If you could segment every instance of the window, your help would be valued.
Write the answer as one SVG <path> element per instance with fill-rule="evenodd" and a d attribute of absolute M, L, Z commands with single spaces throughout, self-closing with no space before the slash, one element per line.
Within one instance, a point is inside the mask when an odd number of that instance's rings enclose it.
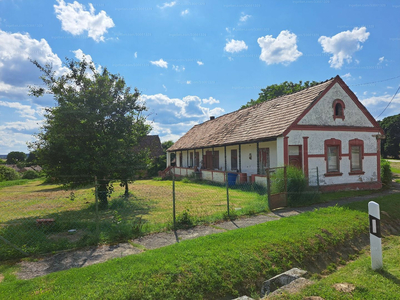
<path fill-rule="evenodd" d="M 199 152 L 195 152 L 194 158 L 194 162 L 196 167 L 199 167 Z"/>
<path fill-rule="evenodd" d="M 193 152 L 190 152 L 190 156 L 189 165 L 191 167 L 193 167 Z"/>
<path fill-rule="evenodd" d="M 339 172 L 339 147 L 337 146 L 329 146 L 328 149 L 327 172 Z"/>
<path fill-rule="evenodd" d="M 231 170 L 237 170 L 237 150 L 235 149 L 233 150 L 231 150 Z"/>
<path fill-rule="evenodd" d="M 345 105 L 343 101 L 339 99 L 336 99 L 333 103 L 332 108 L 333 106 L 333 118 L 336 119 L 338 118 L 344 120 L 345 117 L 344 114 Z"/>
<path fill-rule="evenodd" d="M 355 175 L 364 174 L 363 170 L 362 169 L 362 163 L 364 156 L 364 144 L 362 140 L 356 139 L 354 139 L 349 141 L 349 151 L 350 167 L 350 171 L 349 175 Z"/>
<path fill-rule="evenodd" d="M 342 154 L 341 149 L 341 141 L 336 139 L 332 138 L 333 139 L 325 140 L 324 144 L 325 148 L 326 171 L 325 176 L 341 176 L 340 169 L 340 162 Z"/>
<path fill-rule="evenodd" d="M 214 151 L 213 154 L 213 169 L 219 169 L 219 151 Z"/>

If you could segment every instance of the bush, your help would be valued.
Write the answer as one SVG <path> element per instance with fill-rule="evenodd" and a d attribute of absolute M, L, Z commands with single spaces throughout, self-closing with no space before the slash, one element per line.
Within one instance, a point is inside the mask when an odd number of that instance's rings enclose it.
<path fill-rule="evenodd" d="M 317 202 L 319 197 L 318 192 L 309 187 L 307 178 L 304 175 L 302 170 L 298 168 L 291 166 L 286 166 L 287 174 L 287 197 L 289 206 L 301 206 Z M 271 176 L 272 185 L 271 183 L 271 190 L 272 194 L 284 192 L 284 187 L 285 183 L 284 178 L 284 169 L 282 168 L 276 171 L 276 173 Z"/>
<path fill-rule="evenodd" d="M 18 172 L 11 168 L 1 165 L 0 166 L 0 181 L 3 181 L 16 180 L 20 178 L 20 176 L 18 173 Z"/>
<path fill-rule="evenodd" d="M 388 160 L 382 159 L 381 160 L 381 181 L 384 187 L 389 187 L 392 181 L 392 175 L 390 163 Z"/>
<path fill-rule="evenodd" d="M 39 173 L 33 170 L 29 170 L 25 172 L 24 172 L 22 176 L 22 179 L 33 179 L 38 178 L 40 177 Z"/>

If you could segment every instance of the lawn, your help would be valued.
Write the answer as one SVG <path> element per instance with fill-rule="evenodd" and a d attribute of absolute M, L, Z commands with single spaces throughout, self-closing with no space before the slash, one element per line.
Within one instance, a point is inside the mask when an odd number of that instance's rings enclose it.
<path fill-rule="evenodd" d="M 112 260 L 105 263 L 78 269 L 72 269 L 25 281 L 17 280 L 8 266 L 3 266 L 4 280 L 0 285 L 0 294 L 6 299 L 229 299 L 246 294 L 253 297 L 259 294 L 262 281 L 295 266 L 302 266 L 303 261 L 357 236 L 368 229 L 368 215 L 362 212 L 336 207 L 332 207 L 309 212 L 296 216 L 245 228 L 184 241 L 170 246 L 144 252 L 140 254 Z"/>
<path fill-rule="evenodd" d="M 29 253 L 44 253 L 102 243 L 110 243 L 124 241 L 142 234 L 169 229 L 172 223 L 172 181 L 139 180 L 130 185 L 131 196 L 127 199 L 122 196 L 124 191 L 119 185 L 115 183 L 115 191 L 111 197 L 108 210 L 99 211 L 98 222 L 99 235 L 96 235 L 96 222 L 97 218 L 94 202 L 94 187 L 88 187 L 70 191 L 63 190 L 61 186 L 44 184 L 39 180 L 33 180 L 25 184 L 0 188 L 0 235 Z M 196 224 L 218 220 L 226 216 L 226 188 L 222 186 L 216 186 L 176 181 L 176 209 L 178 217 L 185 211 L 192 222 Z M 254 191 L 244 191 L 240 189 L 230 189 L 229 193 L 232 213 L 237 215 L 267 211 L 267 197 Z M 0 260 L 18 256 L 18 252 L 8 247 L 0 247 Z M 35 223 L 38 218 L 55 218 L 55 225 L 38 228 Z M 67 235 L 70 229 L 77 229 L 75 235 Z"/>
<path fill-rule="evenodd" d="M 390 162 L 391 168 L 391 172 L 392 170 L 394 180 L 398 183 L 400 183 L 400 160 L 395 162 L 392 159 Z"/>

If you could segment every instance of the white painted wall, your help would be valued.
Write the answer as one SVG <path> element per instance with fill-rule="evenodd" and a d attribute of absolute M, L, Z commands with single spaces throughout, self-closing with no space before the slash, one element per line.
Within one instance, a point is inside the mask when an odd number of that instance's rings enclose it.
<path fill-rule="evenodd" d="M 276 165 L 277 167 L 281 167 L 284 166 L 284 138 L 282 137 L 278 137 L 277 140 L 277 161 Z"/>
<path fill-rule="evenodd" d="M 258 184 L 262 185 L 267 186 L 267 177 L 265 177 L 255 176 L 255 182 Z"/>
<path fill-rule="evenodd" d="M 324 144 L 325 140 L 333 138 L 338 139 L 342 141 L 342 154 L 349 154 L 349 140 L 357 138 L 364 141 L 364 153 L 377 153 L 377 143 L 376 138 L 372 136 L 378 134 L 378 132 L 355 132 L 333 131 L 292 131 L 288 134 L 289 140 L 289 144 L 297 144 L 301 145 L 303 141 L 303 137 L 309 137 L 308 142 L 308 154 L 321 155 L 325 155 Z M 315 169 L 318 167 L 320 185 L 326 185 L 377 181 L 377 156 L 364 156 L 363 163 L 363 171 L 366 173 L 362 175 L 349 175 L 350 169 L 350 159 L 348 156 L 344 156 L 340 161 L 340 172 L 344 174 L 341 176 L 327 177 L 323 176 L 326 172 L 326 162 L 324 157 L 316 157 L 318 158 L 309 157 L 309 170 L 311 185 L 316 185 Z"/>
<path fill-rule="evenodd" d="M 252 143 L 254 144 L 245 144 L 241 145 L 241 154 L 242 158 L 241 163 L 241 169 L 242 173 L 247 173 L 248 176 L 252 174 L 257 174 L 257 148 L 256 143 Z M 251 160 L 250 157 L 250 153 L 251 155 Z"/>
<path fill-rule="evenodd" d="M 337 82 L 314 106 L 299 122 L 300 125 L 317 125 L 340 126 L 352 126 L 373 127 L 373 125 L 348 95 L 340 86 Z M 344 113 L 345 119 L 338 119 L 334 120 L 333 115 L 333 111 L 332 104 L 335 99 L 339 99 L 343 101 L 345 105 Z"/>

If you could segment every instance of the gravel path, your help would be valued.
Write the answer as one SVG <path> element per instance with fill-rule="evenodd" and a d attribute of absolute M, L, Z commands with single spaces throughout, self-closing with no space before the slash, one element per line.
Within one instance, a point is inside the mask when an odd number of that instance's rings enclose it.
<path fill-rule="evenodd" d="M 400 184 L 393 183 L 392 189 L 378 193 L 373 193 L 369 195 L 343 199 L 342 200 L 293 209 L 279 209 L 267 214 L 245 217 L 232 221 L 226 221 L 206 226 L 197 226 L 193 228 L 185 230 L 181 229 L 174 232 L 163 232 L 149 235 L 136 239 L 132 241 L 135 247 L 128 243 L 119 244 L 113 246 L 105 245 L 97 247 L 91 247 L 75 251 L 67 251 L 43 258 L 33 262 L 23 261 L 19 263 L 21 268 L 17 275 L 20 279 L 28 279 L 44 275 L 61 270 L 66 270 L 71 268 L 84 267 L 92 264 L 104 262 L 110 259 L 122 257 L 128 255 L 141 253 L 145 249 L 154 249 L 170 245 L 184 240 L 193 239 L 198 237 L 246 227 L 271 221 L 278 220 L 283 217 L 287 217 L 295 215 L 318 208 L 340 205 L 344 205 L 348 203 L 372 199 L 377 197 L 394 193 L 400 193 Z"/>

